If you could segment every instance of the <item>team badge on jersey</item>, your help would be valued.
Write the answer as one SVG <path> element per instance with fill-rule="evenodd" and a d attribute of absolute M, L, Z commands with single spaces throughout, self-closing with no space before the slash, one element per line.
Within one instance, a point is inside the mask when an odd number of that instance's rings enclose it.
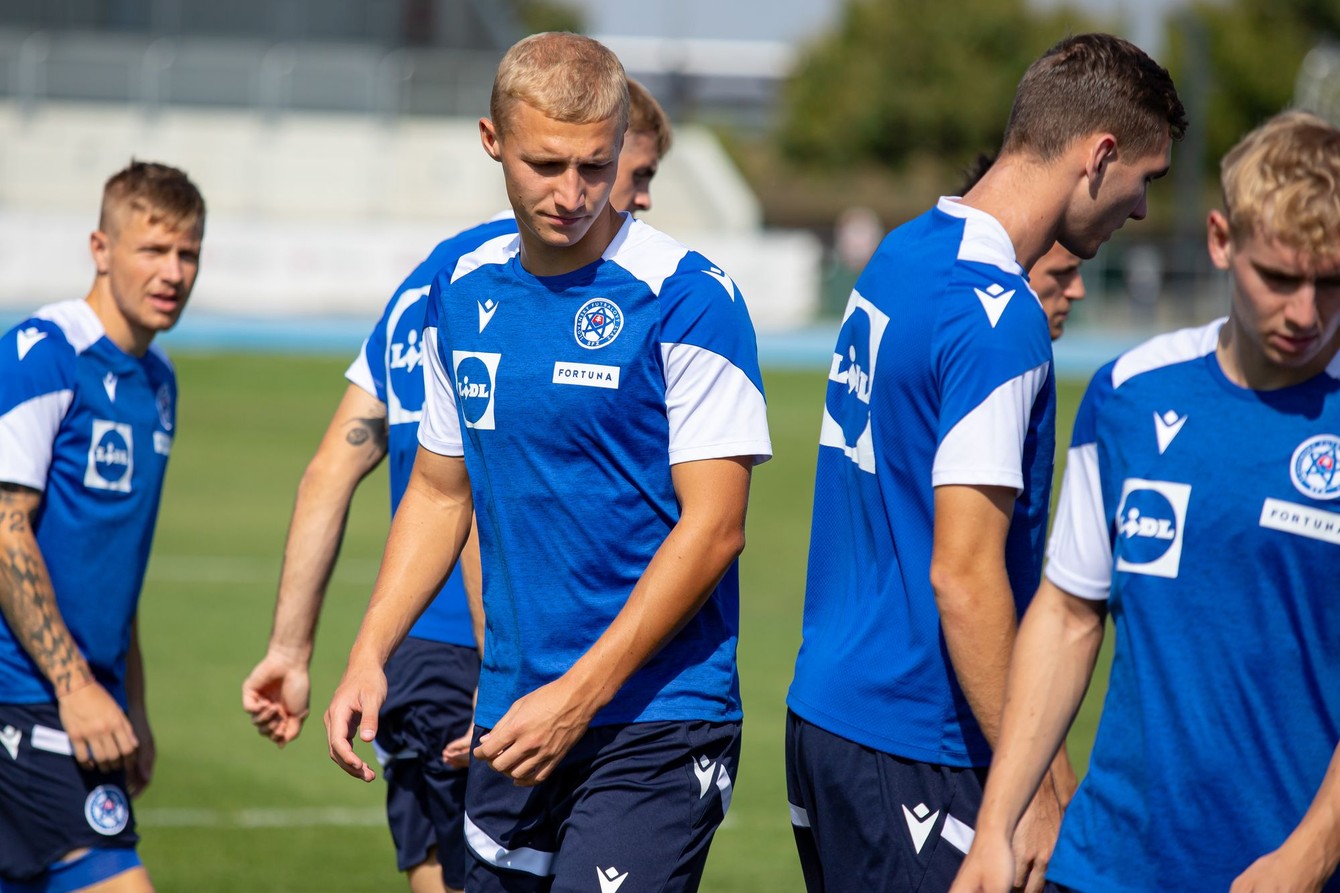
<path fill-rule="evenodd" d="M 1323 434 L 1307 439 L 1295 450 L 1290 462 L 1290 473 L 1293 484 L 1300 493 L 1316 499 L 1327 500 L 1340 498 L 1340 437 L 1332 434 Z"/>
<path fill-rule="evenodd" d="M 624 322 L 623 314 L 617 305 L 605 298 L 596 298 L 586 302 L 577 312 L 574 327 L 574 336 L 579 345 L 588 349 L 596 349 L 604 347 L 613 342 L 621 332 Z"/>
<path fill-rule="evenodd" d="M 133 464 L 133 439 L 130 425 L 106 420 L 94 419 L 84 482 L 86 487 L 111 491 L 127 493 L 131 491 Z"/>
<path fill-rule="evenodd" d="M 1116 541 L 1114 549 L 1117 571 L 1176 579 L 1179 572 L 1187 508 L 1192 487 L 1187 484 L 1136 479 L 1125 480 L 1115 526 Z"/>
<path fill-rule="evenodd" d="M 122 832 L 127 826 L 130 816 L 129 804 L 125 794 L 116 785 L 100 785 L 88 794 L 85 802 L 84 813 L 89 825 L 98 833 L 107 836 L 114 836 Z"/>
<path fill-rule="evenodd" d="M 465 427 L 483 430 L 492 430 L 496 429 L 495 412 L 496 378 L 501 354 L 458 351 L 453 351 L 453 362 L 458 403 Z"/>
<path fill-rule="evenodd" d="M 876 460 L 870 418 L 870 404 L 876 363 L 882 338 L 889 323 L 889 316 L 857 292 L 852 291 L 830 366 L 820 438 L 820 445 L 839 448 L 863 471 L 876 474 Z"/>

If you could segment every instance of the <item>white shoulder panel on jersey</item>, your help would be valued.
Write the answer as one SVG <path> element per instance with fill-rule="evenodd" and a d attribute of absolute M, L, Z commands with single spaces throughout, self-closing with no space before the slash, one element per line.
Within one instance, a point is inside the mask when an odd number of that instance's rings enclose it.
<path fill-rule="evenodd" d="M 626 270 L 650 288 L 653 293 L 659 296 L 664 283 L 678 268 L 689 249 L 669 236 L 640 221 L 628 216 L 619 232 L 607 248 L 603 257 Z"/>
<path fill-rule="evenodd" d="M 1132 378 L 1150 371 L 1205 356 L 1216 350 L 1220 330 L 1226 321 L 1225 316 L 1203 326 L 1184 329 L 1157 336 L 1123 354 L 1114 364 L 1111 384 L 1115 390 Z"/>
<path fill-rule="evenodd" d="M 448 456 L 464 456 L 463 442 L 457 409 L 455 392 L 441 360 L 438 347 L 438 331 L 436 327 L 426 327 L 423 331 L 423 341 L 426 357 L 423 367 L 425 379 L 425 395 L 424 406 L 418 434 L 420 444 L 432 452 Z"/>
<path fill-rule="evenodd" d="M 53 446 L 65 415 L 73 401 L 74 391 L 66 389 L 37 396 L 16 406 L 0 418 L 0 481 L 17 484 L 41 491 L 45 490 L 47 475 L 51 463 Z"/>
<path fill-rule="evenodd" d="M 1009 486 L 1020 492 L 1023 487 L 1022 461 L 1029 420 L 1038 395 L 1046 381 L 1050 363 L 1043 363 L 999 386 L 945 435 L 937 449 L 932 470 L 932 485 Z"/>
<path fill-rule="evenodd" d="M 345 377 L 348 381 L 366 392 L 375 398 L 379 399 L 374 378 L 366 354 L 370 338 L 365 338 L 355 359 L 345 371 Z"/>
<path fill-rule="evenodd" d="M 1113 560 L 1108 525 L 1104 511 L 1096 443 L 1090 443 L 1070 448 L 1048 549 L 1048 563 L 1044 573 L 1050 581 L 1065 592 L 1090 600 L 1104 600 L 1109 596 Z"/>
<path fill-rule="evenodd" d="M 1326 368 L 1325 372 L 1333 378 L 1340 379 L 1340 351 L 1333 358 Z"/>
<path fill-rule="evenodd" d="M 165 350 L 155 342 L 151 342 L 147 351 L 152 354 L 171 370 L 175 371 L 175 367 Z"/>
<path fill-rule="evenodd" d="M 958 200 L 948 197 L 941 197 L 937 203 L 937 209 L 944 213 L 964 220 L 965 226 L 958 254 L 959 260 L 992 265 L 1008 273 L 1023 277 L 1024 271 L 1016 257 L 1013 244 L 1005 230 L 996 218 L 980 210 L 964 205 Z"/>
<path fill-rule="evenodd" d="M 105 335 L 105 328 L 91 307 L 84 300 L 73 300 L 43 306 L 34 313 L 34 317 L 51 321 L 60 327 L 65 334 L 66 339 L 77 354 L 83 352 Z"/>
<path fill-rule="evenodd" d="M 520 237 L 518 233 L 508 233 L 496 237 L 483 243 L 473 251 L 461 256 L 452 272 L 451 283 L 473 271 L 487 265 L 505 263 L 520 250 Z"/>
<path fill-rule="evenodd" d="M 669 463 L 673 464 L 704 459 L 750 456 L 759 465 L 772 456 L 764 397 L 745 373 L 718 354 L 690 344 L 662 343 L 661 348 L 666 380 L 666 406 L 669 425 Z"/>

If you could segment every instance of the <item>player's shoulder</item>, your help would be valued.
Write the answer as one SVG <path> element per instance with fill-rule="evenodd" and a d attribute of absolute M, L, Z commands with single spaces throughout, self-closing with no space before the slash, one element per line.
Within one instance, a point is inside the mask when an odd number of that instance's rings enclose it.
<path fill-rule="evenodd" d="M 68 363 L 85 351 L 105 335 L 105 331 L 93 310 L 83 301 L 75 300 L 51 304 L 40 308 L 6 333 L 0 341 L 0 360 L 7 364 L 35 366 Z"/>
<path fill-rule="evenodd" d="M 713 301 L 724 296 L 729 304 L 743 305 L 741 293 L 733 278 L 720 266 L 701 253 L 643 222 L 629 217 L 605 254 L 605 259 L 615 263 L 644 284 L 667 305 L 688 301 L 694 302 Z"/>
<path fill-rule="evenodd" d="M 433 275 L 445 279 L 443 285 L 452 283 L 483 267 L 504 264 L 520 251 L 520 242 L 515 218 L 507 214 L 462 232 L 438 245 L 430 259 L 434 266 Z"/>
<path fill-rule="evenodd" d="M 1148 375 L 1167 371 L 1204 357 L 1214 352 L 1217 346 L 1220 332 L 1226 321 L 1226 316 L 1200 326 L 1186 328 L 1156 336 L 1122 354 L 1098 374 L 1107 376 L 1107 387 L 1114 392 Z"/>

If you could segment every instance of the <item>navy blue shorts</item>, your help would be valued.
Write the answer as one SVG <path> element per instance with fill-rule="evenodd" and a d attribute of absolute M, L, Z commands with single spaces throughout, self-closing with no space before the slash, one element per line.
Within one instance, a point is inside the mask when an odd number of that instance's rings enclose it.
<path fill-rule="evenodd" d="M 473 697 L 479 674 L 479 659 L 476 649 L 408 636 L 387 662 L 388 697 L 380 712 L 378 734 L 374 743 L 387 783 L 387 816 L 401 872 L 423 863 L 434 847 L 447 887 L 462 889 L 467 858 L 463 833 L 466 770 L 449 767 L 440 757 L 445 744 L 468 731 L 473 715 Z"/>
<path fill-rule="evenodd" d="M 697 890 L 713 835 L 729 807 L 740 754 L 741 724 L 685 721 L 639 723 L 594 727 L 587 732 L 550 777 L 536 787 L 519 787 L 482 761 L 472 761 L 467 796 L 466 839 L 474 858 L 468 871 L 466 888 L 472 893 L 632 893 L 685 893 Z"/>
<path fill-rule="evenodd" d="M 845 893 L 849 891 L 938 893 L 949 888 L 970 846 L 986 774 L 985 768 L 959 768 L 908 760 L 838 737 L 788 711 L 786 746 L 787 790 L 793 829 L 808 893 Z"/>
<path fill-rule="evenodd" d="M 0 704 L 0 878 L 16 882 L 35 880 L 71 851 L 87 847 L 98 849 L 133 849 L 139 841 L 123 771 L 107 773 L 83 770 L 72 756 L 70 741 L 60 722 L 58 708 L 53 704 Z"/>

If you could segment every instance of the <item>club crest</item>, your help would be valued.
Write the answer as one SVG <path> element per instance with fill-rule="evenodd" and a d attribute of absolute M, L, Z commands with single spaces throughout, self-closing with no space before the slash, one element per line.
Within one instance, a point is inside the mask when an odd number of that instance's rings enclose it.
<path fill-rule="evenodd" d="M 596 349 L 605 347 L 614 341 L 622 330 L 624 321 L 623 314 L 617 305 L 605 298 L 595 298 L 583 304 L 576 314 L 574 326 L 574 336 L 579 345 L 587 349 Z"/>
<path fill-rule="evenodd" d="M 1290 463 L 1290 473 L 1293 484 L 1299 492 L 1314 499 L 1329 500 L 1340 498 L 1340 437 L 1332 434 L 1322 434 L 1307 439 L 1295 450 Z"/>

